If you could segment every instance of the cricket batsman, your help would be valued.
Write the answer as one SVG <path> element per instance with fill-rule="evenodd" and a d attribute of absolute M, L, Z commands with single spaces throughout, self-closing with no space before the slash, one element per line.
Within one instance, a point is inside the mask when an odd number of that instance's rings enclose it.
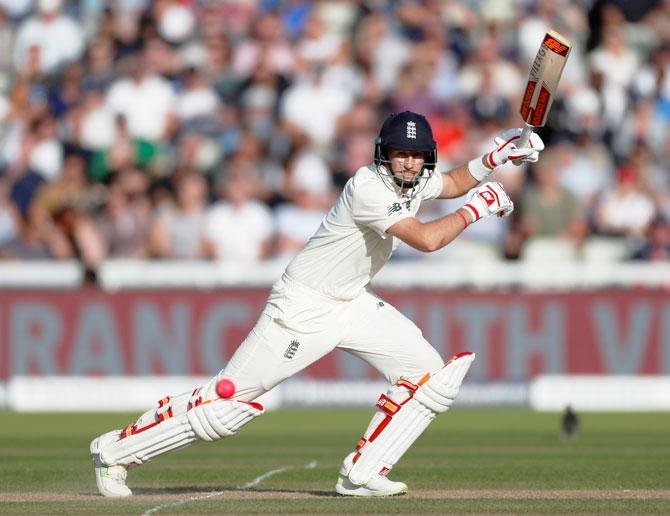
<path fill-rule="evenodd" d="M 374 163 L 357 170 L 313 236 L 274 285 L 259 320 L 223 370 L 203 387 L 173 397 L 168 395 L 126 428 L 111 430 L 90 442 L 98 489 L 106 497 L 125 497 L 132 494 L 126 483 L 127 469 L 143 464 L 164 453 L 185 447 L 197 440 L 213 441 L 229 437 L 265 411 L 255 399 L 338 347 L 366 361 L 384 376 L 391 386 L 376 402 L 377 411 L 353 451 L 343 460 L 335 489 L 341 495 L 369 497 L 406 494 L 408 485 L 386 477 L 393 467 L 436 416 L 450 408 L 476 355 L 465 351 L 445 363 L 416 325 L 371 290 L 370 282 L 402 241 L 419 250 L 429 252 L 445 247 L 469 225 L 487 216 L 509 216 L 514 205 L 500 183 L 486 180 L 496 167 L 512 160 L 515 164 L 536 161 L 544 145 L 535 133 L 522 149 L 514 145 L 522 130 L 510 129 L 496 137 L 494 149 L 446 173 L 435 172 L 437 152 L 430 125 L 424 116 L 408 111 L 392 114 L 384 121 L 374 147 Z M 423 200 L 455 198 L 467 193 L 465 205 L 453 213 L 424 224 L 415 216 Z M 234 395 L 226 400 L 217 394 L 216 384 L 223 379 L 230 379 L 236 387 Z"/>

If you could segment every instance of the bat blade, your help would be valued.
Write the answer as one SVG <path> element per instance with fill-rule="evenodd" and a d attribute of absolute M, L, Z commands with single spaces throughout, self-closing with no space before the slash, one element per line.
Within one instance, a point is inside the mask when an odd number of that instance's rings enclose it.
<path fill-rule="evenodd" d="M 520 113 L 526 125 L 524 129 L 525 139 L 523 134 L 517 145 L 525 144 L 533 127 L 544 126 L 555 95 L 560 78 L 570 52 L 572 45 L 570 41 L 556 31 L 550 30 L 545 35 L 530 70 L 528 82 L 521 102 Z"/>

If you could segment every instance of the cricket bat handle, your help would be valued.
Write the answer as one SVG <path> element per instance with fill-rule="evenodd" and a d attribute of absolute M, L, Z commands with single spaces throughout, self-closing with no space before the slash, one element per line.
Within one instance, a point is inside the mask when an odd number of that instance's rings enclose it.
<path fill-rule="evenodd" d="M 517 148 L 527 147 L 529 139 L 534 128 L 534 126 L 527 124 L 529 123 L 524 123 L 523 129 L 519 139 L 515 144 Z"/>

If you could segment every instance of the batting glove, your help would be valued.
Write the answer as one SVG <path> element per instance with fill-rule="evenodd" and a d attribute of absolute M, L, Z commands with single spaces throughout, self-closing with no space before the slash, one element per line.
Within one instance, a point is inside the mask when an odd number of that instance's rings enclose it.
<path fill-rule="evenodd" d="M 505 131 L 496 136 L 494 140 L 496 148 L 478 158 L 471 160 L 468 165 L 469 172 L 479 181 L 481 181 L 491 174 L 495 168 L 510 161 L 516 165 L 521 165 L 522 163 L 537 162 L 539 158 L 539 154 L 544 148 L 544 144 L 540 137 L 536 134 L 532 132 L 526 146 L 519 148 L 515 145 L 514 141 L 518 141 L 523 130 L 519 128 L 513 128 Z"/>
<path fill-rule="evenodd" d="M 485 217 L 493 215 L 497 215 L 501 217 L 510 215 L 513 211 L 514 205 L 500 182 L 488 182 L 469 191 L 466 197 L 466 203 L 463 207 L 472 217 L 473 222 Z"/>

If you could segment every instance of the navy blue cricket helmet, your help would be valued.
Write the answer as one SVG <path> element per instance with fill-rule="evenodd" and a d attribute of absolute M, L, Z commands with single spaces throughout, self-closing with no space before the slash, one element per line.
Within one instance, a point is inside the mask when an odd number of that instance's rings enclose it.
<path fill-rule="evenodd" d="M 437 160 L 437 146 L 434 140 L 430 124 L 423 115 L 409 111 L 390 114 L 383 123 L 379 135 L 375 140 L 374 163 L 382 176 L 391 177 L 398 186 L 405 188 L 415 188 L 423 179 L 427 180 L 434 171 Z M 400 150 L 421 151 L 427 153 L 423 169 L 413 182 L 408 183 L 394 176 L 387 164 L 391 164 L 387 154 L 391 149 Z"/>

